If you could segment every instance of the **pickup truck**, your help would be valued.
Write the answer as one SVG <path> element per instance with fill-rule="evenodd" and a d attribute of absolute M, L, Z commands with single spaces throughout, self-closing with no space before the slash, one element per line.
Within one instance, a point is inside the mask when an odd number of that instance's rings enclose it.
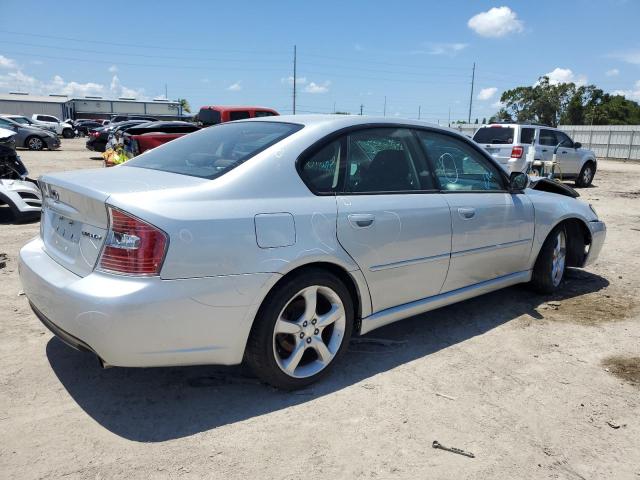
<path fill-rule="evenodd" d="M 50 129 L 56 133 L 57 135 L 61 135 L 65 138 L 75 138 L 75 133 L 74 129 L 72 125 L 68 123 L 60 121 L 57 117 L 49 115 L 39 114 L 32 114 L 32 121 L 37 124 Z"/>
<path fill-rule="evenodd" d="M 211 106 L 205 106 L 201 107 L 197 116 L 199 122 L 204 126 L 210 126 L 225 122 L 250 118 L 272 116 L 276 116 L 280 114 L 272 109 L 264 107 L 246 106 L 232 106 L 215 105 Z"/>

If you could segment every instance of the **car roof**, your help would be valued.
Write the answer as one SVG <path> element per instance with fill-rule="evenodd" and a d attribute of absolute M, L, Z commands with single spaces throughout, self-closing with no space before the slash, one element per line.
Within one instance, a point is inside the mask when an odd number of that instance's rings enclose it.
<path fill-rule="evenodd" d="M 405 126 L 426 127 L 459 133 L 454 129 L 427 122 L 416 120 L 400 118 L 369 116 L 329 114 L 323 115 L 285 115 L 266 117 L 259 117 L 240 121 L 252 121 L 293 123 L 306 126 L 319 125 L 331 125 L 337 128 L 345 128 L 352 126 L 374 124 L 383 124 Z"/>
<path fill-rule="evenodd" d="M 232 111 L 245 110 L 262 110 L 276 112 L 276 110 L 272 108 L 268 107 L 259 106 L 241 105 L 205 105 L 199 109 L 222 110 Z"/>

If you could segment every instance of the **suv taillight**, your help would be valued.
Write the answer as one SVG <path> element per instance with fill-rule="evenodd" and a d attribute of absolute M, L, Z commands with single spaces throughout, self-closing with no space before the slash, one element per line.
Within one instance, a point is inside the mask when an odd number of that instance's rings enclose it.
<path fill-rule="evenodd" d="M 168 237 L 164 232 L 154 226 L 124 212 L 108 206 L 110 222 L 109 229 L 99 263 L 99 269 L 106 271 L 134 275 L 158 275 L 162 266 L 168 243 Z"/>
<path fill-rule="evenodd" d="M 511 157 L 512 158 L 521 158 L 524 152 L 524 148 L 521 146 L 515 146 L 512 148 Z"/>

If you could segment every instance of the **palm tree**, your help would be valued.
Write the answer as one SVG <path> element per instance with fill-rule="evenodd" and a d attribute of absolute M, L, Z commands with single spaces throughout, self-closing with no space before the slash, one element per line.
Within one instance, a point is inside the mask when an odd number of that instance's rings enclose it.
<path fill-rule="evenodd" d="M 177 100 L 179 103 L 181 107 L 182 111 L 189 113 L 191 112 L 189 103 L 187 99 L 181 98 Z"/>

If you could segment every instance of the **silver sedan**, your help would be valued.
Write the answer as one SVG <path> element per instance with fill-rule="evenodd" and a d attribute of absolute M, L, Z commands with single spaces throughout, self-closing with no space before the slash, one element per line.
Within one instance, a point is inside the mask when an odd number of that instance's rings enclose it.
<path fill-rule="evenodd" d="M 261 379 L 283 389 L 302 388 L 326 374 L 341 358 L 352 335 L 364 334 L 395 321 L 511 285 L 528 282 L 539 291 L 551 292 L 560 287 L 566 267 L 583 267 L 596 258 L 604 242 L 605 226 L 590 206 L 577 199 L 574 191 L 549 180 L 531 184 L 524 174 L 507 175 L 484 150 L 460 134 L 426 123 L 352 116 L 280 116 L 221 124 L 180 138 L 112 169 L 65 172 L 40 178 L 44 196 L 41 235 L 24 246 L 20 254 L 20 274 L 25 292 L 38 318 L 67 344 L 95 353 L 104 365 L 139 367 L 201 364 L 236 364 L 246 361 Z"/>

